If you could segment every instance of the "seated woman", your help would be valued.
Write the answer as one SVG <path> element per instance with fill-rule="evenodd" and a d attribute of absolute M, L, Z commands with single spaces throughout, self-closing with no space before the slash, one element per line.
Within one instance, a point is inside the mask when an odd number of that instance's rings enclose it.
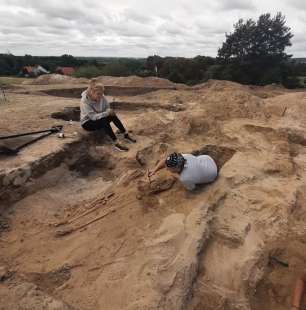
<path fill-rule="evenodd" d="M 81 114 L 80 121 L 81 119 L 81 125 L 85 130 L 90 131 L 101 130 L 102 128 L 105 132 L 112 140 L 115 148 L 120 151 L 128 151 L 129 149 L 124 145 L 119 143 L 115 134 L 110 124 L 112 121 L 119 130 L 119 133 L 122 134 L 126 141 L 133 143 L 136 143 L 136 140 L 131 137 L 128 133 L 120 120 L 115 113 L 111 108 L 107 100 L 104 95 L 104 87 L 102 83 L 98 83 L 96 79 L 91 79 L 89 86 L 82 94 L 81 102 L 80 106 Z"/>
<path fill-rule="evenodd" d="M 194 190 L 197 184 L 201 184 L 213 182 L 216 178 L 218 174 L 217 167 L 216 163 L 210 156 L 206 155 L 195 156 L 191 154 L 172 153 L 165 158 L 161 159 L 153 170 L 149 171 L 148 176 L 150 177 L 154 175 L 155 173 L 161 169 L 166 168 L 171 172 L 173 176 L 180 180 L 185 187 L 189 190 Z"/>

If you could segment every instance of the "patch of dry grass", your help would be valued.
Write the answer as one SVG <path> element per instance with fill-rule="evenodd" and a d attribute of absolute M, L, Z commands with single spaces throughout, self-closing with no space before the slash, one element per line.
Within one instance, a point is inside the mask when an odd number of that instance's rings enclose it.
<path fill-rule="evenodd" d="M 29 80 L 29 78 L 17 77 L 7 77 L 3 76 L 5 77 L 0 77 L 0 85 L 3 86 L 17 85 L 20 84 L 26 80 Z"/>

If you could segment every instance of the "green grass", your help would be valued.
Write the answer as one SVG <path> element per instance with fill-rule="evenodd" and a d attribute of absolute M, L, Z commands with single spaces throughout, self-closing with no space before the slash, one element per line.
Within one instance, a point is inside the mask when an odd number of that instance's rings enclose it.
<path fill-rule="evenodd" d="M 7 77 L 3 76 L 5 77 L 0 77 L 0 85 L 4 86 L 17 85 L 22 83 L 23 81 L 28 80 L 29 80 L 29 78 L 17 77 Z"/>
<path fill-rule="evenodd" d="M 306 76 L 299 76 L 298 79 L 299 79 L 299 83 L 305 88 L 306 86 Z"/>

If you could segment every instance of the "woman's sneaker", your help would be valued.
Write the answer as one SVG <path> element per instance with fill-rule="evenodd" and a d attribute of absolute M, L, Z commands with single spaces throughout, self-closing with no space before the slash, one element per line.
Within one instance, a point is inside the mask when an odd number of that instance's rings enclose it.
<path fill-rule="evenodd" d="M 136 139 L 132 138 L 127 132 L 126 134 L 125 132 L 124 137 L 128 142 L 132 143 L 136 143 L 137 142 Z"/>
<path fill-rule="evenodd" d="M 129 150 L 129 148 L 117 142 L 114 144 L 114 148 L 119 151 L 124 152 L 130 151 Z"/>

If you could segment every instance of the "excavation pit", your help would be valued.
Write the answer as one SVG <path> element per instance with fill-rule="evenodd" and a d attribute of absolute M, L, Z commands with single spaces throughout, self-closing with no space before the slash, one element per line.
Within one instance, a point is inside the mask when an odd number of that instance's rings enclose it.
<path fill-rule="evenodd" d="M 66 144 L 64 140 L 59 140 L 55 137 L 52 141 L 55 143 L 59 141 L 63 142 L 56 151 L 45 150 L 46 154 L 42 152 L 39 157 L 34 160 L 27 161 L 18 166 L 0 171 L 0 210 L 5 210 L 11 203 L 15 202 L 36 191 L 44 187 L 54 186 L 54 181 L 57 177 L 65 179 L 65 174 L 75 178 L 84 178 L 89 177 L 94 174 L 98 177 L 102 177 L 107 182 L 111 181 L 113 177 L 112 173 L 114 166 L 110 158 L 97 152 L 94 146 L 108 144 L 105 140 L 105 136 L 99 132 L 90 133 L 84 132 L 80 137 L 80 141 L 68 141 Z M 22 163 L 22 153 L 16 157 L 3 158 L 8 162 L 18 161 Z M 26 149 L 31 152 L 37 146 Z M 47 140 L 42 143 L 48 144 Z M 49 173 L 53 176 L 48 178 Z M 44 179 L 43 183 L 39 179 Z"/>
<path fill-rule="evenodd" d="M 237 151 L 233 149 L 228 147 L 215 145 L 207 145 L 198 150 L 193 151 L 192 154 L 196 156 L 203 155 L 208 155 L 214 159 L 218 168 L 218 172 L 222 168 L 225 163 L 231 159 L 236 152 Z"/>
<path fill-rule="evenodd" d="M 184 106 L 173 104 L 164 104 L 157 102 L 144 102 L 122 101 L 114 101 L 110 103 L 112 109 L 120 111 L 138 111 L 142 113 L 147 109 L 152 110 L 165 110 L 170 111 L 177 112 L 185 110 Z M 51 117 L 55 119 L 59 119 L 67 121 L 80 121 L 80 107 L 66 107 L 62 110 L 57 112 L 52 112 Z"/>
<path fill-rule="evenodd" d="M 111 86 L 107 86 L 106 84 L 105 89 L 105 95 L 110 96 L 134 96 L 141 95 L 159 90 L 163 89 L 170 90 L 175 90 L 175 88 L 173 87 L 166 87 L 161 88 L 157 87 L 129 87 Z M 80 98 L 83 91 L 86 90 L 86 87 L 82 87 L 78 88 L 77 87 L 73 88 L 69 88 L 53 89 L 43 90 L 42 92 L 48 95 L 53 96 L 69 98 Z"/>

